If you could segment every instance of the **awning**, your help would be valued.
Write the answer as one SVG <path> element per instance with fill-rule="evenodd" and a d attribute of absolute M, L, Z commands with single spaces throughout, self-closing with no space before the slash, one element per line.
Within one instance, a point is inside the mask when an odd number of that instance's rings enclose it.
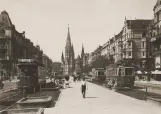
<path fill-rule="evenodd" d="M 153 71 L 152 70 L 152 74 L 161 74 L 161 71 L 157 70 Z"/>
<path fill-rule="evenodd" d="M 137 74 L 142 74 L 142 72 L 141 71 L 137 71 Z"/>
<path fill-rule="evenodd" d="M 144 72 L 141 71 L 137 71 L 137 74 L 147 74 L 147 71 L 142 71 Z"/>

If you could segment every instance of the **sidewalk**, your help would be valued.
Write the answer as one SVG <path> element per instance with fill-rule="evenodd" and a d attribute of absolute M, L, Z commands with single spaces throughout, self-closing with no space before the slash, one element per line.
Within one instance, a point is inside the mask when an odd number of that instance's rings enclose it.
<path fill-rule="evenodd" d="M 63 90 L 60 99 L 60 101 L 58 102 L 56 107 L 52 108 L 45 109 L 45 114 L 119 114 L 160 114 L 161 110 L 161 108 L 157 105 L 143 101 L 139 100 L 120 94 L 107 89 L 94 84 L 88 83 L 88 87 L 87 94 L 85 99 L 82 97 L 80 89 L 80 84 L 78 81 L 77 83 L 73 83 L 71 84 L 72 88 L 68 88 Z"/>

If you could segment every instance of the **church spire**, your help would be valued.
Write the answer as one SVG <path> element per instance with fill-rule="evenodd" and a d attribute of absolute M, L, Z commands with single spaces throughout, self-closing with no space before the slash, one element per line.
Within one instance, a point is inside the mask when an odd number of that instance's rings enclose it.
<path fill-rule="evenodd" d="M 74 48 L 72 43 L 71 50 L 73 54 L 74 52 Z"/>
<path fill-rule="evenodd" d="M 68 25 L 68 31 L 66 43 L 66 47 L 71 47 L 71 40 L 70 35 L 69 24 Z"/>
<path fill-rule="evenodd" d="M 63 65 L 65 63 L 64 59 L 64 55 L 62 50 L 62 54 L 61 58 Z"/>
<path fill-rule="evenodd" d="M 84 47 L 82 43 L 82 50 L 81 55 L 81 59 L 83 59 L 84 53 Z"/>

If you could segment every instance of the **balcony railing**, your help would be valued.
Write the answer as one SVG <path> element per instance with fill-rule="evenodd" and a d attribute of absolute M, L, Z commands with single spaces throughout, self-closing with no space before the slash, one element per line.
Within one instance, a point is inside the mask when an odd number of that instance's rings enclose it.
<path fill-rule="evenodd" d="M 151 42 L 155 42 L 157 39 L 161 39 L 161 33 L 160 31 L 158 34 L 157 33 L 155 37 L 154 35 L 151 39 Z"/>

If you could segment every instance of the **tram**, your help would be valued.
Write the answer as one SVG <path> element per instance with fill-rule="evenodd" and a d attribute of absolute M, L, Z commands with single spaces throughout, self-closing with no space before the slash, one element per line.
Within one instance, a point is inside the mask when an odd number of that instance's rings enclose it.
<path fill-rule="evenodd" d="M 134 85 L 135 78 L 134 73 L 134 69 L 133 67 L 123 66 L 116 66 L 112 67 L 107 67 L 106 70 L 106 79 L 107 85 L 110 89 L 112 88 L 119 89 L 123 89 L 127 87 L 130 88 L 132 88 Z"/>
<path fill-rule="evenodd" d="M 45 86 L 46 80 L 46 72 L 44 67 L 42 63 L 38 63 L 40 62 L 33 60 L 35 59 L 18 59 L 18 65 L 17 63 L 18 69 L 18 79 L 20 80 L 17 84 L 18 88 L 23 90 L 24 91 L 31 93 L 38 91 L 40 88 Z"/>
<path fill-rule="evenodd" d="M 92 71 L 92 80 L 100 83 L 104 82 L 106 80 L 105 69 L 103 68 L 93 68 Z"/>

